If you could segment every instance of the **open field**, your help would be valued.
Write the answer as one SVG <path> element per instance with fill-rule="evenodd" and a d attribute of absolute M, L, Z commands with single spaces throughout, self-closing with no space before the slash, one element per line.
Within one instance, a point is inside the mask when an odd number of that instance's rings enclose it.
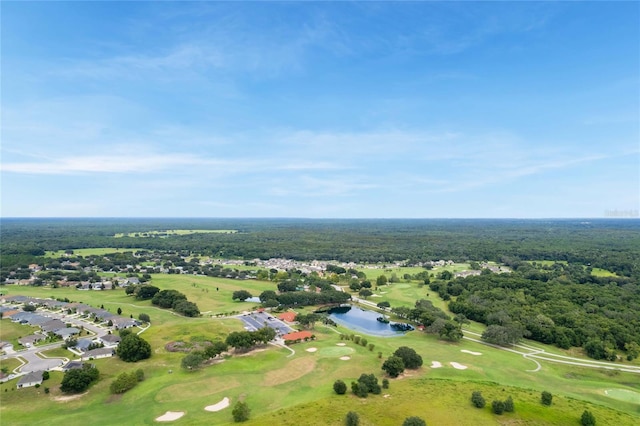
<path fill-rule="evenodd" d="M 119 233 L 115 234 L 114 238 L 130 237 L 135 238 L 145 238 L 162 237 L 178 235 L 204 234 L 209 233 L 225 233 L 223 234 L 237 233 L 237 230 L 227 229 L 203 230 L 173 229 L 175 230 L 157 231 L 145 231 L 126 233 L 128 234 Z"/>
<path fill-rule="evenodd" d="M 617 275 L 612 272 L 604 269 L 598 268 L 592 268 L 591 275 L 598 277 L 614 277 Z"/>
<path fill-rule="evenodd" d="M 256 304 L 231 301 L 233 290 L 246 289 L 254 295 L 276 287 L 274 283 L 179 275 L 153 275 L 151 284 L 163 289 L 178 289 L 208 314 L 200 318 L 185 318 L 125 295 L 124 290 L 80 292 L 74 289 L 5 286 L 5 293 L 44 297 L 64 297 L 115 311 L 120 306 L 124 315 L 146 313 L 151 317 L 152 326 L 141 335 L 152 344 L 153 358 L 134 364 L 125 363 L 116 358 L 94 360 L 101 373 L 101 380 L 86 393 L 76 399 L 61 401 L 59 387 L 63 375 L 55 371 L 42 388 L 15 389 L 15 381 L 0 385 L 0 416 L 4 423 L 15 425 L 53 425 L 90 423 L 97 425 L 128 424 L 154 424 L 154 419 L 168 411 L 184 411 L 185 415 L 175 424 L 232 424 L 231 407 L 213 413 L 203 409 L 228 397 L 232 406 L 243 397 L 252 410 L 252 425 L 322 424 L 341 425 L 347 411 L 357 411 L 364 425 L 399 425 L 406 416 L 419 415 L 429 424 L 452 425 L 462 424 L 493 425 L 497 422 L 528 425 L 576 424 L 584 408 L 592 411 L 600 424 L 635 425 L 640 417 L 640 407 L 633 399 L 634 392 L 640 392 L 640 382 L 637 374 L 544 363 L 541 371 L 532 374 L 534 363 L 521 356 L 466 340 L 454 345 L 416 331 L 394 338 L 367 337 L 376 347 L 372 350 L 341 339 L 338 333 L 352 334 L 351 330 L 315 325 L 316 341 L 292 345 L 295 355 L 285 349 L 271 346 L 191 372 L 179 367 L 184 354 L 165 351 L 166 342 L 180 340 L 188 342 L 222 339 L 231 331 L 242 330 L 242 323 L 234 318 L 212 318 L 210 314 L 251 309 Z M 363 373 L 373 373 L 382 378 L 381 364 L 394 350 L 403 345 L 412 347 L 423 357 L 424 367 L 391 381 L 390 389 L 362 401 L 350 395 L 336 396 L 331 388 L 337 378 L 349 383 Z M 369 298 L 373 301 L 389 300 L 392 305 L 412 305 L 417 298 L 440 300 L 425 286 L 405 282 L 383 287 L 387 298 Z M 473 390 L 481 390 L 489 405 L 493 399 L 513 396 L 517 412 L 497 418 L 488 409 L 476 410 L 468 401 Z M 144 369 L 146 380 L 121 396 L 110 396 L 109 385 L 119 373 Z M 538 403 L 543 389 L 554 393 L 553 406 L 544 407 Z M 453 368 L 452 361 L 467 366 L 464 371 Z M 433 361 L 441 362 L 443 368 L 429 369 Z M 4 339 L 5 327 L 2 321 L 0 339 Z M 44 386 L 51 388 L 50 395 L 43 392 Z M 613 389 L 618 393 L 607 395 L 604 391 Z M 614 395 L 632 395 L 626 399 Z M 461 350 L 483 354 L 474 355 Z"/>
<path fill-rule="evenodd" d="M 140 250 L 144 250 L 146 249 L 134 248 L 111 248 L 108 247 L 104 248 L 97 248 L 75 249 L 73 250 L 74 256 L 80 256 L 84 257 L 89 256 L 95 256 L 121 252 L 134 252 Z M 46 255 L 47 257 L 58 258 L 62 258 L 65 254 L 65 250 L 60 250 L 53 252 L 47 252 Z"/>

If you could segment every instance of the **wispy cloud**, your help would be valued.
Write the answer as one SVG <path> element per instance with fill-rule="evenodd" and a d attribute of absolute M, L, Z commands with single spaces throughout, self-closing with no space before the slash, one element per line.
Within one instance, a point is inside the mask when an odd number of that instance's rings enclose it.
<path fill-rule="evenodd" d="M 53 159 L 47 162 L 27 162 L 5 163 L 0 166 L 2 171 L 6 172 L 30 174 L 67 174 L 90 173 L 145 173 L 164 170 L 171 168 L 199 165 L 220 165 L 226 163 L 213 160 L 205 160 L 188 154 L 140 155 L 132 152 L 126 155 L 77 156 Z"/>

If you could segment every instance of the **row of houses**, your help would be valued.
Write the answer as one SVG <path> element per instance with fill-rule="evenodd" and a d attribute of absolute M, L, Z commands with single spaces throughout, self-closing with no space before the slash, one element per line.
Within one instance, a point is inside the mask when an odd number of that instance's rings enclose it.
<path fill-rule="evenodd" d="M 107 323 L 116 330 L 138 326 L 141 323 L 136 319 L 124 317 L 118 315 L 101 308 L 97 308 L 81 303 L 73 303 L 49 299 L 40 299 L 17 295 L 15 296 L 0 296 L 0 302 L 6 304 L 14 304 L 31 305 L 37 307 L 43 307 L 50 310 L 64 310 L 69 314 L 76 313 L 92 319 L 96 322 Z M 1 306 L 0 311 L 2 314 L 2 318 L 9 318 L 13 321 L 34 326 L 39 326 L 49 320 L 46 316 L 35 313 L 22 311 L 19 306 Z"/>

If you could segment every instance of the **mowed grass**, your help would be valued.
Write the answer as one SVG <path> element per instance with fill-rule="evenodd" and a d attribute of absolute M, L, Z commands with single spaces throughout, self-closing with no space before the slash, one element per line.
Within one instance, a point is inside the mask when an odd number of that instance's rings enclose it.
<path fill-rule="evenodd" d="M 21 325 L 21 324 L 12 322 L 9 318 L 5 318 L 0 321 L 0 340 L 9 342 L 13 345 L 14 349 L 18 349 L 22 347 L 18 342 L 18 339 L 33 334 L 41 329 L 38 327 L 32 327 L 28 325 Z"/>
<path fill-rule="evenodd" d="M 606 396 L 605 389 L 640 391 L 638 375 L 543 363 L 543 369 L 536 373 L 526 372 L 536 367 L 534 363 L 518 355 L 465 340 L 457 344 L 441 342 L 434 337 L 416 331 L 394 338 L 366 337 L 375 346 L 372 351 L 350 341 L 341 341 L 338 333 L 353 334 L 349 329 L 315 325 L 316 341 L 293 345 L 295 356 L 285 349 L 270 346 L 191 372 L 179 367 L 184 354 L 168 352 L 164 347 L 168 342 L 178 340 L 189 342 L 222 339 L 231 331 L 243 329 L 241 321 L 233 318 L 213 318 L 208 314 L 200 318 L 185 318 L 125 295 L 124 290 L 81 292 L 74 290 L 7 286 L 8 293 L 45 297 L 67 297 L 114 310 L 121 306 L 125 315 L 145 312 L 151 316 L 152 326 L 141 335 L 152 344 L 152 358 L 132 365 L 114 358 L 94 361 L 101 372 L 101 380 L 77 400 L 58 401 L 62 373 L 53 373 L 51 379 L 43 385 L 52 389 L 48 395 L 34 388 L 15 390 L 16 380 L 0 385 L 0 414 L 2 421 L 12 425 L 63 424 L 153 424 L 155 418 L 167 411 L 186 411 L 185 416 L 175 424 L 232 424 L 231 408 L 214 413 L 204 411 L 204 407 L 229 396 L 232 405 L 243 398 L 252 410 L 252 424 L 342 424 L 347 411 L 358 411 L 364 424 L 400 424 L 408 415 L 418 415 L 426 419 L 428 424 L 496 424 L 497 420 L 514 424 L 576 424 L 583 409 L 591 409 L 600 424 L 636 425 L 640 414 L 638 405 Z M 265 289 L 275 289 L 275 283 L 177 275 L 153 275 L 152 285 L 180 290 L 204 310 L 213 312 L 248 309 L 256 305 L 230 301 L 233 291 L 246 288 L 254 295 Z M 338 378 L 349 384 L 363 373 L 373 373 L 382 379 L 381 362 L 402 345 L 415 348 L 425 361 L 423 367 L 391 382 L 389 397 L 373 396 L 365 400 L 333 394 L 332 385 Z M 472 390 L 482 390 L 489 404 L 493 398 L 504 399 L 511 394 L 516 404 L 516 413 L 497 417 L 486 410 L 477 410 L 469 404 Z M 145 372 L 146 380 L 122 396 L 109 395 L 109 385 L 119 373 L 140 368 Z M 388 286 L 396 304 L 414 304 L 410 291 L 429 292 L 428 287 L 419 288 L 417 283 L 401 283 L 409 287 Z M 547 408 L 539 405 L 539 395 L 543 389 L 554 394 L 554 406 Z M 465 371 L 452 368 L 451 361 L 468 366 Z M 462 349 L 481 352 L 479 356 L 462 353 Z M 442 363 L 442 368 L 429 368 L 433 360 Z M 348 354 L 350 361 L 339 360 Z M 306 352 L 313 347 L 317 352 Z"/>

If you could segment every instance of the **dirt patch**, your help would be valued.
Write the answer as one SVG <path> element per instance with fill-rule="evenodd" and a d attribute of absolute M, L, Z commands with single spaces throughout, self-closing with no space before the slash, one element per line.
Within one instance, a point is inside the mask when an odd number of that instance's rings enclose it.
<path fill-rule="evenodd" d="M 61 402 L 67 402 L 71 401 L 76 400 L 87 394 L 89 392 L 85 392 L 85 393 L 73 395 L 65 396 L 60 396 L 53 398 L 54 401 Z"/>
<path fill-rule="evenodd" d="M 280 369 L 267 372 L 263 381 L 263 385 L 268 386 L 273 386 L 292 381 L 297 379 L 313 371 L 316 364 L 316 359 L 313 357 L 307 357 L 303 358 L 298 358 L 291 361 L 284 367 Z"/>
<path fill-rule="evenodd" d="M 167 411 L 166 413 L 161 416 L 158 417 L 154 420 L 161 422 L 175 421 L 176 420 L 182 417 L 185 413 L 186 412 L 177 412 Z"/>
<path fill-rule="evenodd" d="M 205 407 L 205 410 L 211 412 L 216 412 L 228 407 L 230 405 L 230 401 L 228 397 L 226 397 L 222 399 L 222 400 L 215 404 Z"/>

